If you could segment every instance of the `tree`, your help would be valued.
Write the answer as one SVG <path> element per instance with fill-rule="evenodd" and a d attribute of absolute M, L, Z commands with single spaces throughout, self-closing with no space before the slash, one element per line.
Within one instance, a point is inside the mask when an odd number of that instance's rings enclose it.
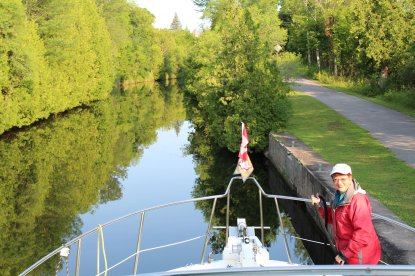
<path fill-rule="evenodd" d="M 155 81 L 161 74 L 171 77 L 177 77 L 188 52 L 187 47 L 191 42 L 190 33 L 182 33 L 180 22 L 175 15 L 176 35 L 169 34 L 168 38 L 153 28 L 154 16 L 144 9 L 140 8 L 126 0 L 68 0 L 63 2 L 56 0 L 5 0 L 0 3 L 0 134 L 15 126 L 19 127 L 30 124 L 39 119 L 83 105 L 89 105 L 93 101 L 107 98 L 115 82 L 133 80 L 134 82 L 146 80 Z M 162 50 L 161 46 L 174 45 Z"/>
<path fill-rule="evenodd" d="M 189 55 L 192 48 L 192 45 L 195 38 L 189 31 L 185 30 L 176 30 L 174 31 L 162 29 L 158 31 L 160 40 L 160 44 L 163 55 L 163 65 L 160 70 L 159 79 L 162 80 L 166 80 L 180 78 L 180 72 L 184 65 L 186 59 Z"/>
<path fill-rule="evenodd" d="M 140 8 L 136 6 L 132 6 L 130 10 L 130 23 L 132 30 L 130 37 L 131 42 L 127 49 L 125 49 L 128 62 L 126 68 L 124 68 L 126 78 L 136 81 L 149 80 L 154 81 L 158 76 L 163 60 L 163 54 L 160 45 L 160 41 L 156 31 L 152 26 L 155 17 L 145 9 Z"/>
<path fill-rule="evenodd" d="M 372 84 L 382 84 L 391 77 L 394 83 L 402 85 L 411 85 L 411 74 L 407 74 L 414 67 L 413 62 L 411 48 L 415 41 L 414 29 L 415 27 L 414 2 L 410 0 L 394 1 L 381 0 L 373 1 L 345 0 L 326 1 L 316 0 L 280 0 L 280 17 L 284 19 L 284 25 L 287 29 L 289 34 L 287 49 L 302 54 L 304 60 L 310 65 L 318 64 L 318 60 L 321 60 L 321 67 L 329 70 L 335 75 L 339 74 L 357 79 L 369 79 Z M 314 50 L 316 54 L 314 59 L 312 55 Z"/>
<path fill-rule="evenodd" d="M 182 29 L 182 26 L 177 14 L 178 13 L 175 13 L 171 24 L 170 27 L 171 30 L 178 30 Z"/>
<path fill-rule="evenodd" d="M 104 0 L 96 0 L 100 13 L 105 20 L 106 24 L 112 43 L 112 47 L 111 51 L 116 69 L 116 74 L 121 78 L 125 77 L 125 71 L 128 67 L 128 59 L 126 50 L 131 44 L 132 27 L 130 23 L 130 12 L 133 6 L 125 0 L 114 0 L 110 1 Z"/>
<path fill-rule="evenodd" d="M 287 89 L 280 78 L 277 64 L 272 55 L 273 45 L 269 42 L 268 37 L 262 35 L 262 26 L 269 26 L 261 21 L 256 23 L 253 18 L 250 7 L 244 7 L 233 2 L 219 1 L 218 5 L 222 8 L 216 22 L 213 31 L 203 33 L 197 46 L 197 54 L 191 58 L 190 71 L 191 79 L 187 82 L 188 100 L 197 105 L 189 111 L 197 128 L 201 128 L 207 137 L 214 140 L 221 147 L 225 147 L 232 151 L 238 151 L 240 142 L 240 121 L 246 122 L 250 135 L 250 148 L 257 151 L 263 150 L 267 145 L 269 131 L 284 128 L 290 114 L 290 108 L 286 97 Z M 259 14 L 260 9 L 254 10 Z"/>
<path fill-rule="evenodd" d="M 44 58 L 45 48 L 37 33 L 37 28 L 36 23 L 26 20 L 23 4 L 18 0 L 6 0 L 0 2 L 0 107 L 0 134 L 11 127 L 27 125 L 41 118 L 47 117 L 50 112 L 48 102 L 52 93 L 50 84 L 49 71 Z"/>
<path fill-rule="evenodd" d="M 63 2 L 56 0 L 52 0 L 39 3 L 44 15 L 38 19 L 39 33 L 45 44 L 46 50 L 46 59 L 53 73 L 52 82 L 55 89 L 50 105 L 52 113 L 60 112 L 95 100 L 106 98 L 111 90 L 113 74 L 111 51 L 111 41 L 104 20 L 100 17 L 94 0 L 78 1 L 72 0 Z"/>
<path fill-rule="evenodd" d="M 413 11 L 406 10 L 404 5 L 405 1 L 396 1 L 378 0 L 380 1 L 358 2 L 354 2 L 353 11 L 348 19 L 354 23 L 350 29 L 350 35 L 356 38 L 358 60 L 361 70 L 367 75 L 375 74 L 377 80 L 382 73 L 386 79 L 390 73 L 396 73 L 405 62 L 407 54 L 415 41 L 414 27 L 415 21 Z"/>

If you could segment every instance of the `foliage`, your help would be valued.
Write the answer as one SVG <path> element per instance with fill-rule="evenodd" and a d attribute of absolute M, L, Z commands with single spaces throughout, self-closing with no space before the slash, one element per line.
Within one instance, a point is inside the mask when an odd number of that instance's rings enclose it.
<path fill-rule="evenodd" d="M 172 79 L 182 78 L 181 70 L 185 65 L 186 58 L 190 55 L 190 51 L 193 50 L 192 46 L 194 42 L 194 37 L 189 31 L 181 30 L 182 29 L 173 30 L 161 29 L 163 30 L 158 30 L 159 42 L 163 56 L 163 62 L 161 67 L 159 73 L 158 79 L 165 82 Z"/>
<path fill-rule="evenodd" d="M 124 0 L 114 0 L 110 1 L 104 0 L 96 0 L 97 6 L 100 13 L 105 20 L 107 29 L 111 39 L 112 45 L 111 50 L 114 66 L 119 77 L 125 77 L 125 71 L 128 67 L 128 58 L 126 54 L 127 49 L 131 46 L 131 38 L 133 30 L 133 27 L 130 23 L 130 15 L 132 7 L 129 3 Z"/>
<path fill-rule="evenodd" d="M 163 54 L 161 50 L 159 41 L 156 32 L 152 26 L 154 20 L 154 16 L 150 14 L 147 10 L 134 6 L 132 6 L 130 12 L 130 24 L 132 28 L 132 33 L 130 37 L 131 43 L 125 52 L 126 58 L 126 63 L 122 66 L 124 74 L 124 78 L 129 79 L 142 81 L 145 80 L 152 80 L 156 79 L 163 60 Z"/>
<path fill-rule="evenodd" d="M 375 72 L 378 72 L 386 66 L 391 67 L 390 70 L 394 70 L 402 59 L 401 55 L 405 53 L 414 41 L 415 37 L 413 33 L 414 28 L 413 24 L 415 23 L 413 16 L 409 14 L 399 2 L 395 2 L 380 0 L 380 1 L 361 3 L 356 3 L 351 7 L 353 11 L 350 21 L 359 23 L 352 26 L 350 30 L 351 35 L 358 38 L 358 45 L 356 50 L 360 55 L 362 61 L 368 58 L 371 62 Z M 412 26 L 408 25 L 412 22 Z"/>
<path fill-rule="evenodd" d="M 289 34 L 287 49 L 301 54 L 304 60 L 310 66 L 317 66 L 319 70 L 324 68 L 334 75 L 348 76 L 352 78 L 365 79 L 384 90 L 391 85 L 400 87 L 413 84 L 410 74 L 407 74 L 414 65 L 413 52 L 413 46 L 415 42 L 415 29 L 414 2 L 409 0 L 399 1 L 390 1 L 384 0 L 374 1 L 342 0 L 330 1 L 310 0 L 306 1 L 298 0 L 280 0 L 280 15 Z"/>
<path fill-rule="evenodd" d="M 110 1 L 105 1 L 98 1 L 103 12 L 113 43 L 114 56 L 118 68 L 117 72 L 120 79 L 125 82 L 132 81 L 148 81 L 173 79 L 178 77 L 180 69 L 183 65 L 184 61 L 188 54 L 193 37 L 188 31 L 181 30 L 180 23 L 176 13 L 173 24 L 175 28 L 158 30 L 151 27 L 155 17 L 146 10 L 133 5 L 124 0 Z"/>
<path fill-rule="evenodd" d="M 415 118 L 415 89 L 402 89 L 398 91 L 391 89 L 389 89 L 382 95 L 378 98 L 385 100 L 387 102 L 393 103 L 399 106 L 412 110 L 412 116 L 414 116 Z"/>
<path fill-rule="evenodd" d="M 407 87 L 411 87 L 415 90 L 415 43 L 412 43 L 412 47 L 410 49 L 406 54 L 406 56 L 404 60 L 403 61 L 402 68 L 397 72 L 396 73 L 396 77 L 394 81 L 396 82 L 398 88 L 399 87 L 404 87 L 404 89 Z M 415 93 L 411 96 L 415 97 Z M 412 106 L 415 107 L 415 105 Z"/>
<path fill-rule="evenodd" d="M 251 10 L 259 13 L 260 7 L 245 8 L 232 2 L 218 1 L 217 8 L 221 8 L 215 16 L 215 26 L 213 30 L 204 32 L 197 43 L 188 64 L 187 100 L 190 104 L 189 114 L 196 127 L 202 129 L 206 136 L 212 138 L 221 147 L 226 147 L 232 151 L 238 151 L 240 140 L 240 121 L 247 123 L 250 140 L 250 148 L 259 151 L 267 147 L 269 131 L 283 128 L 289 116 L 289 106 L 285 96 L 287 91 L 279 75 L 278 66 L 272 55 L 274 45 L 261 35 L 261 23 L 255 23 Z M 262 26 L 269 26 L 268 22 Z"/>
<path fill-rule="evenodd" d="M 49 113 L 49 108 L 47 104 L 52 96 L 49 83 L 50 73 L 43 56 L 44 56 L 45 50 L 43 43 L 37 35 L 37 28 L 35 24 L 27 21 L 24 12 L 24 8 L 20 0 L 5 0 L 0 3 L 0 107 L 0 134 L 6 130 L 14 126 L 21 126 L 29 124 L 38 119 L 46 117 Z"/>
<path fill-rule="evenodd" d="M 307 69 L 302 65 L 301 60 L 301 56 L 290 52 L 284 52 L 282 53 L 277 55 L 275 59 L 276 59 L 280 72 L 281 76 L 284 78 L 284 81 L 289 81 L 292 79 L 294 79 L 299 76 L 303 76 L 307 74 Z"/>
<path fill-rule="evenodd" d="M 54 93 L 49 102 L 51 113 L 61 112 L 70 108 L 99 99 L 103 99 L 107 97 L 110 91 L 113 73 L 111 63 L 111 58 L 108 54 L 111 48 L 109 35 L 106 29 L 104 20 L 100 16 L 94 1 L 90 0 L 84 1 L 68 1 L 48 0 L 38 4 L 44 15 L 38 18 L 39 34 L 45 45 L 46 50 L 45 58 L 50 68 L 53 72 L 51 81 L 54 88 Z"/>
<path fill-rule="evenodd" d="M 94 209 L 97 204 L 119 199 L 122 195 L 122 188 L 120 182 L 127 174 L 126 168 L 133 162 L 138 162 L 142 156 L 143 150 L 155 141 L 157 137 L 156 131 L 160 126 L 171 127 L 184 119 L 182 99 L 175 88 L 169 87 L 171 93 L 167 101 L 163 101 L 169 92 L 160 92 L 159 86 L 150 88 L 139 88 L 94 104 L 91 108 L 74 110 L 53 120 L 46 121 L 24 131 L 9 133 L 0 140 L 0 230 L 0 275 L 15 275 L 69 239 L 79 234 L 82 224 L 78 216 Z M 57 260 L 42 269 L 45 275 L 55 274 Z"/>
<path fill-rule="evenodd" d="M 415 88 L 410 88 L 410 87 L 397 90 L 392 88 L 388 89 L 384 92 L 380 91 L 379 87 L 368 86 L 362 81 L 357 80 L 353 81 L 344 77 L 335 77 L 323 71 L 315 75 L 317 79 L 326 86 L 332 89 L 357 96 L 369 101 L 382 105 L 406 114 L 410 116 L 415 116 Z"/>
<path fill-rule="evenodd" d="M 0 79 L 0 88 L 2 92 L 0 98 L 2 109 L 0 113 L 0 133 L 14 126 L 21 126 L 30 124 L 39 119 L 47 117 L 52 113 L 57 113 L 99 99 L 107 98 L 112 82 L 112 76 L 111 59 L 107 54 L 110 50 L 109 38 L 103 21 L 100 17 L 92 0 L 84 1 L 68 1 L 64 3 L 58 3 L 52 0 L 48 1 L 27 1 L 27 15 L 21 2 L 8 0 L 0 4 L 2 42 L 0 48 L 2 72 Z"/>
<path fill-rule="evenodd" d="M 5 0 L 0 3 L 0 65 L 2 69 L 0 75 L 0 134 L 14 127 L 29 125 L 38 120 L 80 106 L 90 105 L 95 101 L 107 98 L 114 84 L 121 82 L 153 81 L 159 78 L 175 78 L 179 76 L 193 38 L 189 32 L 178 30 L 168 34 L 155 30 L 152 26 L 155 17 L 145 9 L 140 8 L 126 0 L 107 1 L 103 0 L 71 0 L 62 2 L 57 0 Z"/>

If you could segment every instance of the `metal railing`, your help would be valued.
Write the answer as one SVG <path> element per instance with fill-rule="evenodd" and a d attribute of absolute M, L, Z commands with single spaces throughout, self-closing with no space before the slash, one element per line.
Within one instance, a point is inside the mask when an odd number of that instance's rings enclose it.
<path fill-rule="evenodd" d="M 39 260 L 20 274 L 22 276 L 26 275 L 54 256 L 61 253 L 64 250 L 71 247 L 72 245 L 77 244 L 77 252 L 75 266 L 75 275 L 78 276 L 80 269 L 81 244 L 83 239 L 97 232 L 98 237 L 97 275 L 105 274 L 110 270 L 118 266 L 135 256 L 133 275 L 137 274 L 139 257 L 140 253 L 148 251 L 154 250 L 187 242 L 203 237 L 205 238 L 200 263 L 203 265 L 210 234 L 212 229 L 225 228 L 226 232 L 226 244 L 229 231 L 230 197 L 232 183 L 236 180 L 241 180 L 241 176 L 234 176 L 230 181 L 224 194 L 204 197 L 174 202 L 156 206 L 131 213 L 124 216 L 120 217 L 98 226 L 83 234 L 69 241 L 45 256 Z M 213 200 L 213 204 L 207 229 L 204 235 L 171 244 L 156 247 L 147 249 L 141 250 L 141 240 L 144 223 L 145 214 L 152 211 L 178 205 L 189 203 L 193 203 L 207 200 Z M 140 223 L 138 233 L 137 243 L 135 252 L 126 258 L 114 265 L 108 268 L 105 258 L 105 271 L 100 271 L 99 261 L 100 235 L 103 235 L 103 229 L 109 226 L 134 216 L 140 215 Z M 256 228 L 261 230 L 261 241 L 264 245 L 264 230 L 270 227 L 264 227 L 262 201 L 262 197 L 274 199 L 279 220 L 283 235 L 285 250 L 288 258 L 288 262 L 292 263 L 291 256 L 289 250 L 283 223 L 279 207 L 278 199 L 298 201 L 311 203 L 311 199 L 279 195 L 266 194 L 255 178 L 249 176 L 249 179 L 253 181 L 257 187 L 259 192 L 260 214 L 260 226 Z M 217 202 L 216 200 L 227 197 L 226 227 L 216 227 L 212 226 L 212 222 Z M 389 222 L 400 226 L 415 233 L 415 228 L 409 226 L 386 217 L 376 214 L 371 214 L 376 218 L 382 219 Z M 102 249 L 105 256 L 105 249 L 102 242 Z"/>
<path fill-rule="evenodd" d="M 336 265 L 304 265 L 302 266 L 285 266 L 263 267 L 259 269 L 255 267 L 231 268 L 204 270 L 195 270 L 187 272 L 185 271 L 173 271 L 141 274 L 144 276 L 162 276 L 167 275 L 171 276 L 176 275 L 216 275 L 214 276 L 222 275 L 226 276 L 233 275 L 247 275 L 251 276 L 256 275 L 281 275 L 285 276 L 290 275 L 317 275 L 321 276 L 323 275 L 328 276 L 330 275 L 335 276 L 344 275 L 342 276 L 351 275 L 374 275 L 378 276 L 383 275 L 383 276 L 400 275 L 415 275 L 415 265 L 396 265 L 392 266 L 378 265 L 342 265 L 344 266 Z"/>

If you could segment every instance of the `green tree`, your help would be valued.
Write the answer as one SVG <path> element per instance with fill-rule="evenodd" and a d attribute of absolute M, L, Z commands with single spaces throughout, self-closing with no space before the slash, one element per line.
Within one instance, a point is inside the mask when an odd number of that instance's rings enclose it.
<path fill-rule="evenodd" d="M 134 83 L 143 81 L 177 77 L 186 58 L 193 38 L 190 33 L 178 29 L 166 36 L 152 27 L 154 16 L 126 0 L 88 0 L 84 1 L 76 0 L 61 1 L 55 0 L 5 0 L 0 3 L 0 64 L 2 69 L 0 73 L 0 134 L 15 126 L 19 127 L 30 124 L 39 119 L 83 105 L 90 105 L 93 101 L 107 98 L 113 84 L 121 82 L 125 88 L 130 81 Z"/>
<path fill-rule="evenodd" d="M 220 21 L 216 21 L 215 32 L 206 32 L 200 37 L 201 43 L 196 46 L 198 50 L 190 64 L 190 73 L 192 77 L 189 81 L 187 86 L 189 93 L 188 101 L 197 104 L 196 108 L 191 107 L 190 114 L 195 115 L 192 119 L 196 126 L 202 128 L 208 137 L 215 139 L 219 146 L 226 147 L 232 151 L 238 151 L 240 142 L 240 121 L 247 123 L 250 140 L 250 148 L 259 151 L 263 150 L 267 145 L 269 131 L 283 128 L 287 122 L 290 112 L 289 104 L 286 98 L 287 89 L 282 82 L 276 62 L 272 56 L 273 45 L 268 42 L 260 33 L 260 23 L 256 24 L 253 20 L 250 10 L 232 2 L 220 1 L 222 7 Z"/>
<path fill-rule="evenodd" d="M 415 41 L 415 18 L 413 12 L 406 9 L 403 4 L 407 1 L 393 1 L 379 0 L 377 1 L 360 3 L 355 1 L 353 4 L 353 10 L 349 20 L 355 22 L 350 29 L 350 35 L 356 38 L 359 67 L 364 70 L 367 75 L 374 74 L 379 77 L 382 73 L 384 78 L 387 78 L 390 72 L 397 72 L 405 62 L 408 52 Z"/>
<path fill-rule="evenodd" d="M 39 4 L 42 16 L 38 18 L 39 32 L 45 44 L 46 50 L 45 57 L 53 73 L 52 82 L 55 90 L 50 101 L 52 113 L 60 112 L 73 107 L 88 103 L 94 100 L 106 98 L 111 88 L 113 75 L 111 54 L 111 42 L 104 21 L 100 16 L 94 1 L 90 0 L 84 1 L 77 1 L 73 0 L 64 2 L 49 0 Z"/>
<path fill-rule="evenodd" d="M 132 5 L 125 0 L 115 0 L 111 1 L 103 0 L 96 0 L 97 5 L 101 15 L 104 17 L 106 24 L 112 43 L 112 55 L 116 70 L 116 74 L 121 78 L 125 77 L 125 71 L 128 67 L 128 57 L 126 53 L 127 49 L 131 46 L 132 25 L 130 23 L 130 13 L 132 9 Z"/>
<path fill-rule="evenodd" d="M 177 14 L 178 13 L 175 13 L 171 24 L 170 27 L 171 30 L 180 30 L 182 29 L 182 25 Z"/>
<path fill-rule="evenodd" d="M 289 37 L 287 45 L 287 50 L 302 54 L 303 58 L 309 65 L 328 70 L 335 75 L 349 76 L 355 79 L 368 79 L 373 83 L 384 86 L 388 79 L 399 85 L 411 84 L 410 69 L 414 66 L 411 52 L 411 48 L 415 41 L 414 34 L 415 23 L 414 18 L 414 2 L 409 0 L 399 1 L 380 0 L 376 1 L 340 0 L 332 1 L 310 0 L 280 0 L 280 16 L 284 21 L 284 27 L 288 29 Z"/>
<path fill-rule="evenodd" d="M 131 43 L 125 52 L 128 62 L 128 63 L 124 69 L 126 78 L 133 80 L 153 80 L 157 79 L 163 60 L 163 54 L 160 47 L 159 39 L 156 32 L 152 26 L 154 20 L 154 16 L 144 9 L 132 5 L 130 12 L 130 24 L 132 28 L 132 33 L 130 37 Z"/>
<path fill-rule="evenodd" d="M 0 3 L 0 107 L 0 134 L 14 126 L 20 127 L 31 123 L 40 118 L 48 117 L 49 113 L 48 99 L 50 95 L 49 71 L 44 59 L 45 48 L 42 42 L 37 35 L 37 25 L 30 21 L 27 21 L 25 16 L 24 7 L 20 1 L 16 0 L 5 0 Z"/>
<path fill-rule="evenodd" d="M 242 2 L 244 2 L 251 15 L 253 21 L 258 27 L 258 34 L 261 40 L 269 45 L 274 51 L 274 46 L 278 45 L 282 46 L 286 44 L 287 36 L 287 31 L 280 27 L 282 23 L 278 16 L 277 5 L 279 0 L 253 0 L 247 1 L 247 0 Z"/>
<path fill-rule="evenodd" d="M 326 30 L 326 23 L 328 23 L 332 17 L 330 6 L 340 1 L 303 0 L 296 0 L 290 1 L 280 0 L 280 17 L 285 19 L 284 26 L 288 29 L 289 37 L 287 45 L 287 50 L 302 54 L 303 58 L 308 64 L 310 66 L 315 66 L 320 70 L 323 66 L 327 66 L 331 61 L 331 51 L 329 46 L 330 42 L 329 34 Z M 327 28 L 331 28 L 330 23 Z"/>
<path fill-rule="evenodd" d="M 39 119 L 47 117 L 51 114 L 61 112 L 108 96 L 113 80 L 113 74 L 110 39 L 102 17 L 98 13 L 95 1 L 91 0 L 83 1 L 72 0 L 63 2 L 52 0 L 42 1 L 34 0 L 18 1 L 6 0 L 0 4 L 0 22 L 2 33 L 0 47 L 0 62 L 3 68 L 0 79 L 0 85 L 2 93 L 0 98 L 2 109 L 0 113 L 0 133 L 14 126 L 28 125 Z"/>
<path fill-rule="evenodd" d="M 181 70 L 185 65 L 185 61 L 190 54 L 193 45 L 194 37 L 189 31 L 183 30 L 167 30 L 163 29 L 158 31 L 159 36 L 161 49 L 163 53 L 163 65 L 161 68 L 159 75 L 159 79 L 166 81 L 170 79 L 175 79 L 181 77 Z"/>

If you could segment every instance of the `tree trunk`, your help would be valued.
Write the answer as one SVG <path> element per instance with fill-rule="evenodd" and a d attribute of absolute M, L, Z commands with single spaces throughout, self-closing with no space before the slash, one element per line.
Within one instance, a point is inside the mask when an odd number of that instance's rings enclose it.
<path fill-rule="evenodd" d="M 311 51 L 309 45 L 309 33 L 307 30 L 307 54 L 308 62 L 308 66 L 311 66 Z"/>
<path fill-rule="evenodd" d="M 334 58 L 334 65 L 333 63 L 334 69 L 334 76 L 336 76 L 337 78 L 338 74 L 337 61 L 336 55 Z"/>
<path fill-rule="evenodd" d="M 316 50 L 316 58 L 318 71 L 320 71 L 321 67 L 320 60 L 320 55 L 318 47 Z"/>

